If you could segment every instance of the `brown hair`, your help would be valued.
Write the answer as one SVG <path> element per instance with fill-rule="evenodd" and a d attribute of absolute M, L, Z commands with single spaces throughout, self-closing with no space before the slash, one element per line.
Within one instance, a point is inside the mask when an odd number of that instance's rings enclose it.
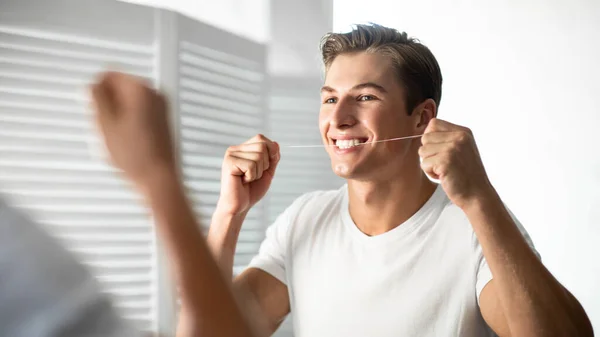
<path fill-rule="evenodd" d="M 438 62 L 429 49 L 414 38 L 409 38 L 405 32 L 371 23 L 367 25 L 357 25 L 348 33 L 328 33 L 322 38 L 321 45 L 322 58 L 327 71 L 334 60 L 339 54 L 358 52 L 378 53 L 390 57 L 393 63 L 400 84 L 406 88 L 406 108 L 409 114 L 419 104 L 429 98 L 433 99 L 438 107 L 441 99 L 442 76 Z"/>

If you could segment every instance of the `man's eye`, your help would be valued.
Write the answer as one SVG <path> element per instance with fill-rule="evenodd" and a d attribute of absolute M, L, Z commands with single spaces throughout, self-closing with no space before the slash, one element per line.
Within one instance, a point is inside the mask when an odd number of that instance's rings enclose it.
<path fill-rule="evenodd" d="M 336 103 L 336 98 L 327 98 L 324 102 L 324 103 L 329 104 Z"/>
<path fill-rule="evenodd" d="M 359 100 L 362 101 L 367 101 L 374 100 L 375 98 L 374 96 L 368 95 L 363 95 L 359 97 Z"/>

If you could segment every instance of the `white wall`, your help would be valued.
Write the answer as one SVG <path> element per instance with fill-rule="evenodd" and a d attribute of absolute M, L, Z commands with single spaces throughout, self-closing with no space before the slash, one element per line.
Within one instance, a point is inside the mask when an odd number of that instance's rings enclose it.
<path fill-rule="evenodd" d="M 173 10 L 190 17 L 257 42 L 263 43 L 269 40 L 270 36 L 269 29 L 269 4 L 270 0 L 221 0 L 217 1 L 211 0 L 120 0 L 123 1 Z"/>
<path fill-rule="evenodd" d="M 217 27 L 257 42 L 268 44 L 269 51 L 268 62 L 268 70 L 270 74 L 277 76 L 305 78 L 309 77 L 321 78 L 321 60 L 319 54 L 319 43 L 321 36 L 332 30 L 333 12 L 333 0 L 222 0 L 218 1 L 208 0 L 118 0 L 120 1 L 173 10 L 197 20 Z"/>
<path fill-rule="evenodd" d="M 537 0 L 453 1 L 431 0 L 412 1 L 370 0 L 368 6 L 361 0 L 336 0 L 334 4 L 334 29 L 345 30 L 350 23 L 371 21 L 397 28 L 419 38 L 430 47 L 440 63 L 444 79 L 440 117 L 473 128 L 489 174 L 504 199 L 530 232 L 546 266 L 582 303 L 592 320 L 596 331 L 600 333 L 600 225 L 600 155 L 599 146 L 600 103 L 600 2 L 592 0 Z"/>
<path fill-rule="evenodd" d="M 309 77 L 315 78 L 318 83 L 315 89 L 315 98 L 318 102 L 318 97 L 322 72 L 322 62 L 320 57 L 319 44 L 321 37 L 332 30 L 333 12 L 333 0 L 271 0 L 270 13 L 271 29 L 269 47 L 269 73 L 275 76 L 288 78 L 292 77 L 305 79 Z M 317 122 L 315 118 L 315 128 Z"/>

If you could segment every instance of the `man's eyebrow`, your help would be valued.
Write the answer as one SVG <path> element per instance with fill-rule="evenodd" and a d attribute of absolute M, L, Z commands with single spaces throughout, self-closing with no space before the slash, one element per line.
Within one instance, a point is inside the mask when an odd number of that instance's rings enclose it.
<path fill-rule="evenodd" d="M 373 82 L 366 82 L 354 86 L 351 90 L 357 90 L 365 88 L 371 88 L 383 93 L 387 93 L 387 90 L 382 86 Z M 321 89 L 321 93 L 326 92 L 336 92 L 336 90 L 329 86 L 323 86 Z"/>
<path fill-rule="evenodd" d="M 320 91 L 321 93 L 326 92 L 335 92 L 336 90 L 329 86 L 323 86 Z"/>
<path fill-rule="evenodd" d="M 382 86 L 373 82 L 365 82 L 367 83 L 362 83 L 354 86 L 352 89 L 353 90 L 361 89 L 366 88 L 370 88 L 374 89 L 383 93 L 387 93 L 387 90 Z"/>

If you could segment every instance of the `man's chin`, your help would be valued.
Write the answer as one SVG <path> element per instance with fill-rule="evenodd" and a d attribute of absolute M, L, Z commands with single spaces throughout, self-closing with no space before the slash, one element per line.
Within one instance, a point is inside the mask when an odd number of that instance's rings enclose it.
<path fill-rule="evenodd" d="M 363 174 L 367 172 L 365 172 L 355 165 L 349 165 L 346 163 L 338 163 L 332 165 L 333 172 L 339 177 L 348 180 L 353 180 L 357 179 L 366 178 L 365 176 L 368 176 L 368 174 Z"/>
<path fill-rule="evenodd" d="M 350 175 L 351 169 L 350 165 L 349 165 L 345 163 L 333 163 L 332 166 L 333 172 L 340 177 L 345 178 L 349 175 Z"/>
<path fill-rule="evenodd" d="M 339 177 L 347 180 L 366 181 L 377 181 L 382 179 L 382 174 L 381 167 L 378 166 L 372 161 L 359 160 L 361 161 L 332 161 L 331 166 L 334 173 Z"/>

